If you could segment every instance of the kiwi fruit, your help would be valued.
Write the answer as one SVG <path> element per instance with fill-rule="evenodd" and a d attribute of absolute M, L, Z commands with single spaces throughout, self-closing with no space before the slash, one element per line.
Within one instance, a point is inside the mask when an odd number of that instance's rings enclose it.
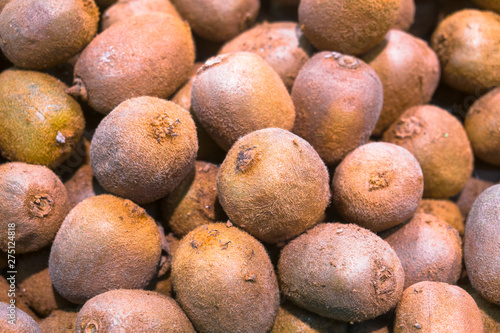
<path fill-rule="evenodd" d="M 148 288 L 166 296 L 173 297 L 172 283 L 171 268 L 171 259 L 169 265 L 164 265 L 158 272 L 157 276 L 152 283 Z M 168 233 L 165 237 L 169 247 L 171 256 L 170 259 L 174 256 L 177 249 L 180 241 L 173 233 Z M 169 267 L 166 269 L 164 268 Z"/>
<path fill-rule="evenodd" d="M 86 102 L 95 110 L 106 115 L 122 102 L 133 97 L 148 96 L 167 98 L 179 88 L 189 77 L 195 58 L 194 45 L 189 26 L 177 17 L 163 13 L 149 13 L 129 18 L 125 21 L 116 23 L 95 38 L 85 49 L 80 56 L 75 66 L 74 77 L 74 85 L 67 91 Z"/>
<path fill-rule="evenodd" d="M 38 325 L 35 320 L 23 311 L 18 308 L 17 309 L 15 304 L 0 302 L 0 327 L 3 333 L 42 333 Z"/>
<path fill-rule="evenodd" d="M 52 282 L 57 291 L 65 298 L 74 303 L 82 304 L 96 295 L 112 289 L 140 289 L 146 287 L 156 273 L 160 260 L 161 253 L 160 234 L 154 220 L 140 207 L 131 201 L 105 194 L 86 199 L 73 208 L 66 218 L 57 234 L 51 249 L 49 261 L 49 271 Z"/>
<path fill-rule="evenodd" d="M 234 0 L 223 2 L 216 0 L 171 0 L 181 15 L 189 24 L 196 34 L 207 40 L 215 42 L 224 42 L 233 38 L 251 26 L 255 22 L 260 6 L 260 0 Z"/>
<path fill-rule="evenodd" d="M 0 249 L 6 252 L 11 249 L 12 243 L 15 243 L 15 253 L 20 254 L 36 251 L 50 244 L 54 238 L 69 210 L 67 194 L 63 184 L 51 170 L 45 167 L 18 162 L 0 164 L 0 216 L 2 216 L 0 244 Z M 14 235 L 15 241 L 9 238 Z"/>
<path fill-rule="evenodd" d="M 326 167 L 311 145 L 296 135 L 282 129 L 270 128 L 253 132 L 239 139 L 228 153 L 220 169 L 217 181 L 218 198 L 224 210 L 232 222 L 263 242 L 270 243 L 278 243 L 298 235 L 316 224 L 322 217 L 330 201 L 329 176 Z"/>
<path fill-rule="evenodd" d="M 354 57 L 334 52 L 320 52 L 315 55 L 303 66 L 296 79 L 292 91 L 292 99 L 295 106 L 296 115 L 293 132 L 308 141 L 316 150 L 326 164 L 335 165 L 344 159 L 346 155 L 357 147 L 366 143 L 375 127 L 383 105 L 383 87 L 377 74 L 369 65 Z"/>
<path fill-rule="evenodd" d="M 0 13 L 1 13 L 3 9 L 11 0 L 0 0 Z"/>
<path fill-rule="evenodd" d="M 440 67 L 438 57 L 426 42 L 405 32 L 397 30 L 390 30 L 382 42 L 361 57 L 377 72 L 383 86 L 384 104 L 373 134 L 378 137 L 409 107 L 429 103 L 438 85 L 440 77 Z"/>
<path fill-rule="evenodd" d="M 69 180 L 64 183 L 68 196 L 69 205 L 71 209 L 79 203 L 85 199 L 98 195 L 107 193 L 99 184 L 95 178 L 90 164 L 87 164 L 80 167 Z"/>
<path fill-rule="evenodd" d="M 315 0 L 301 0 L 298 12 L 299 22 L 305 35 L 317 49 L 340 52 L 345 54 L 358 55 L 366 52 L 381 41 L 397 19 L 400 5 L 402 0 L 360 0 L 356 1 L 348 0 L 331 1 Z"/>
<path fill-rule="evenodd" d="M 416 213 L 420 213 L 429 214 L 434 216 L 441 220 L 445 221 L 459 232 L 460 236 L 463 236 L 465 231 L 464 222 L 464 218 L 461 212 L 459 207 L 454 202 L 450 200 L 428 199 L 423 199 L 417 209 Z"/>
<path fill-rule="evenodd" d="M 383 136 L 383 141 L 399 145 L 409 150 L 418 160 L 422 169 L 424 177 L 424 198 L 447 198 L 458 194 L 462 189 L 472 173 L 474 156 L 468 139 L 465 130 L 459 120 L 445 110 L 431 105 L 422 105 L 409 108 L 386 131 Z"/>
<path fill-rule="evenodd" d="M 130 199 L 139 204 L 151 203 L 165 196 L 173 190 L 193 167 L 198 148 L 195 125 L 189 113 L 172 102 L 153 97 L 144 96 L 130 99 L 123 102 L 101 121 L 92 139 L 90 150 L 90 160 L 93 172 L 100 185 L 107 191 L 116 195 Z"/>
<path fill-rule="evenodd" d="M 467 270 L 467 274 L 472 285 L 477 292 L 483 297 L 490 302 L 500 305 L 500 258 L 498 255 L 498 245 L 500 242 L 500 212 L 498 208 L 500 205 L 500 185 L 495 185 L 485 190 L 475 201 L 468 216 L 465 229 L 464 246 L 464 259 Z"/>
<path fill-rule="evenodd" d="M 481 313 L 482 318 L 484 327 L 484 333 L 500 333 L 500 306 L 487 301 L 482 297 L 468 284 L 460 287 L 466 290 L 476 303 Z"/>
<path fill-rule="evenodd" d="M 82 110 L 77 102 L 70 96 L 65 93 L 66 86 L 61 82 L 50 75 L 33 71 L 14 69 L 9 69 L 0 73 L 0 121 L 0 150 L 5 157 L 10 160 L 55 167 L 63 161 L 71 152 L 80 139 L 84 129 L 85 123 Z"/>
<path fill-rule="evenodd" d="M 396 312 L 396 317 L 394 327 L 394 333 L 420 332 L 420 333 L 443 332 L 457 332 L 480 333 L 484 332 L 480 311 L 473 299 L 467 292 L 460 287 L 441 282 L 424 281 L 413 285 L 405 289 L 402 298 L 398 304 Z"/>
<path fill-rule="evenodd" d="M 75 333 L 100 332 L 116 333 L 121 332 L 132 332 L 143 333 L 154 332 L 177 333 L 195 333 L 195 330 L 187 317 L 178 304 L 171 298 L 151 291 L 139 290 L 131 290 L 122 289 L 118 290 L 111 290 L 96 296 L 86 302 L 79 312 L 77 316 Z"/>
<path fill-rule="evenodd" d="M 415 18 L 416 6 L 414 0 L 401 0 L 401 2 L 396 20 L 390 29 L 396 29 L 404 31 L 409 31 L 413 23 Z"/>
<path fill-rule="evenodd" d="M 173 286 L 177 299 L 198 332 L 241 332 L 264 333 L 270 331 L 279 307 L 279 289 L 277 279 L 270 259 L 263 245 L 247 233 L 229 224 L 218 223 L 200 226 L 183 237 L 173 258 L 172 269 Z"/>
<path fill-rule="evenodd" d="M 473 2 L 482 8 L 487 9 L 500 13 L 500 2 L 497 0 L 472 0 Z"/>
<path fill-rule="evenodd" d="M 64 62 L 77 54 L 93 39 L 97 31 L 99 18 L 99 10 L 93 0 L 11 0 L 1 12 L 0 17 L 0 47 L 7 58 L 17 66 L 21 68 L 41 70 L 49 68 Z"/>
<path fill-rule="evenodd" d="M 377 142 L 364 145 L 358 148 L 346 157 L 336 169 L 332 182 L 333 204 L 337 211 L 347 222 L 357 224 L 374 232 L 385 230 L 409 220 L 414 214 L 420 203 L 424 187 L 424 181 L 422 171 L 418 162 L 414 156 L 405 149 L 395 145 L 381 142 Z"/>
<path fill-rule="evenodd" d="M 77 312 L 69 310 L 54 310 L 49 316 L 40 321 L 39 325 L 42 333 L 75 333 L 75 325 L 77 317 Z"/>
<path fill-rule="evenodd" d="M 219 54 L 224 54 L 234 52 L 250 52 L 255 53 L 262 57 L 279 75 L 287 88 L 290 91 L 294 83 L 294 81 L 301 68 L 307 61 L 312 53 L 312 47 L 303 34 L 299 25 L 295 22 L 274 22 L 272 23 L 264 22 L 242 33 L 227 43 L 220 49 Z"/>
<path fill-rule="evenodd" d="M 211 58 L 199 69 L 192 86 L 192 107 L 194 112 L 202 125 L 217 144 L 226 151 L 235 143 L 238 138 L 256 130 L 272 127 L 282 128 L 286 130 L 291 130 L 295 119 L 295 111 L 292 100 L 286 88 L 278 74 L 258 55 L 249 52 L 235 52 Z"/>
<path fill-rule="evenodd" d="M 10 305 L 11 299 L 8 295 L 14 291 L 15 295 L 15 308 L 22 311 L 32 318 L 37 322 L 41 321 L 36 314 L 30 309 L 26 302 L 23 294 L 16 286 L 15 281 L 11 280 L 7 281 L 5 277 L 0 275 L 0 302 L 6 303 Z M 3 254 L 4 257 L 7 258 L 7 254 Z M 6 276 L 10 277 L 9 275 Z"/>
<path fill-rule="evenodd" d="M 456 203 L 465 219 L 467 217 L 474 202 L 481 193 L 488 188 L 496 184 L 492 182 L 483 180 L 477 178 L 471 177 L 466 183 L 457 200 Z"/>
<path fill-rule="evenodd" d="M 477 100 L 471 107 L 468 112 L 465 119 L 465 129 L 472 146 L 475 156 L 484 161 L 500 167 L 500 87 L 491 91 Z"/>
<path fill-rule="evenodd" d="M 483 11 L 472 9 L 465 9 L 449 15 L 438 25 L 432 36 L 431 45 L 436 52 L 441 62 L 443 82 L 460 91 L 474 95 L 479 89 L 489 89 L 500 85 L 500 44 L 497 39 L 500 34 L 500 15 L 489 11 Z"/>

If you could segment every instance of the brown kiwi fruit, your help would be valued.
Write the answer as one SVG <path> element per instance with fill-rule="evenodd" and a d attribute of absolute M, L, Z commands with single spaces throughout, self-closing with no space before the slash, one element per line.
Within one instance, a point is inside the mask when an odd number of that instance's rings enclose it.
<path fill-rule="evenodd" d="M 369 65 L 354 57 L 334 52 L 320 52 L 311 58 L 301 69 L 292 89 L 292 98 L 296 111 L 296 115 L 293 132 L 308 141 L 315 148 L 326 164 L 335 165 L 344 159 L 346 155 L 359 146 L 367 142 L 377 122 L 383 105 L 383 87 L 377 74 Z"/>
<path fill-rule="evenodd" d="M 425 104 L 429 102 L 438 85 L 440 77 L 440 70 L 439 59 L 433 50 L 422 40 L 402 31 L 396 30 L 390 30 L 382 42 L 363 55 L 362 59 L 368 63 L 377 73 L 383 85 L 384 104 L 378 121 L 373 134 L 379 136 L 409 107 Z"/>
<path fill-rule="evenodd" d="M 464 218 L 468 218 L 467 217 L 474 202 L 481 193 L 488 188 L 496 184 L 492 182 L 483 180 L 477 178 L 471 177 L 467 182 L 460 194 L 456 202 Z"/>
<path fill-rule="evenodd" d="M 16 277 L 11 275 L 12 274 L 7 274 L 8 281 L 4 276 L 0 276 L 0 301 L 5 303 L 10 304 L 12 298 L 9 296 L 15 296 L 15 307 L 20 310 L 24 312 L 34 319 L 37 322 L 41 321 L 36 314 L 30 309 L 26 302 L 22 293 L 16 286 Z M 7 258 L 7 254 L 3 254 L 6 258 Z"/>
<path fill-rule="evenodd" d="M 222 206 L 232 222 L 263 242 L 276 243 L 286 240 L 298 235 L 316 224 L 322 217 L 330 201 L 329 176 L 325 165 L 311 145 L 296 135 L 282 129 L 270 128 L 253 132 L 239 139 L 228 153 L 220 169 L 217 184 L 218 197 Z"/>
<path fill-rule="evenodd" d="M 182 239 L 174 256 L 172 266 L 173 287 L 178 301 L 198 331 L 209 332 L 240 332 L 265 333 L 271 329 L 279 306 L 279 289 L 277 279 L 270 259 L 263 245 L 247 233 L 237 228 L 224 223 L 203 225 L 192 231 Z"/>
<path fill-rule="evenodd" d="M 432 36 L 431 45 L 439 57 L 442 68 L 442 81 L 456 89 L 473 95 L 481 89 L 489 89 L 500 85 L 500 44 L 497 39 L 500 34 L 500 15 L 489 11 L 483 11 L 472 9 L 465 9 L 446 17 L 437 27 Z"/>
<path fill-rule="evenodd" d="M 426 214 L 416 214 L 409 222 L 405 224 L 386 231 L 380 235 L 396 252 L 404 269 L 405 275 L 405 289 L 411 285 L 423 281 L 432 281 L 445 282 L 451 284 L 455 284 L 459 279 L 462 267 L 462 242 L 460 237 L 458 231 L 442 220 L 432 215 Z"/>
<path fill-rule="evenodd" d="M 317 49 L 335 51 L 352 55 L 358 55 L 366 52 L 381 41 L 397 19 L 401 0 L 360 0 L 356 1 L 346 0 L 333 1 L 313 0 L 301 0 L 299 7 L 299 22 L 306 36 Z"/>
<path fill-rule="evenodd" d="M 112 290 L 98 295 L 87 301 L 78 313 L 76 323 L 75 333 L 106 332 L 112 333 L 125 332 L 134 332 L 141 333 L 154 332 L 177 333 L 195 333 L 195 330 L 187 317 L 175 300 L 169 297 L 151 291 L 139 290 L 129 290 L 122 289 L 118 290 Z"/>
<path fill-rule="evenodd" d="M 296 77 L 301 68 L 307 61 L 312 53 L 312 47 L 303 34 L 299 25 L 295 22 L 276 22 L 270 23 L 264 22 L 243 33 L 242 33 L 224 45 L 218 53 L 222 54 L 241 51 L 255 53 L 262 57 L 280 76 L 288 90 L 290 91 L 294 83 Z"/>
<path fill-rule="evenodd" d="M 15 69 L 7 69 L 0 74 L 0 134 L 0 150 L 4 156 L 10 160 L 55 167 L 59 164 L 69 155 L 80 139 L 85 125 L 83 113 L 78 103 L 70 96 L 65 93 L 66 86 L 62 82 L 47 74 L 31 71 Z"/>
<path fill-rule="evenodd" d="M 353 224 L 323 223 L 313 228 L 293 240 L 283 248 L 278 265 L 278 269 L 281 291 L 287 299 L 308 310 L 332 319 L 357 322 L 374 318 L 395 307 L 403 292 L 404 276 L 403 268 L 394 250 L 382 239 L 368 230 Z"/>
<path fill-rule="evenodd" d="M 35 320 L 23 311 L 17 308 L 16 309 L 16 304 L 0 302 L 0 328 L 3 333 L 42 333 L 38 325 Z"/>
<path fill-rule="evenodd" d="M 409 31 L 413 23 L 415 18 L 416 6 L 414 0 L 401 0 L 401 4 L 399 8 L 398 13 L 396 20 L 391 29 L 396 29 L 405 31 Z"/>
<path fill-rule="evenodd" d="M 68 300 L 75 303 L 83 303 L 94 296 L 109 290 L 122 288 L 139 289 L 146 287 L 156 273 L 159 264 L 161 253 L 160 235 L 155 221 L 140 207 L 128 200 L 109 195 L 101 195 L 86 199 L 73 208 L 66 218 L 57 234 L 51 249 L 49 261 L 49 271 L 52 282 L 57 291 Z"/>
<path fill-rule="evenodd" d="M 40 70 L 49 68 L 66 61 L 82 50 L 94 37 L 97 31 L 99 18 L 99 10 L 93 0 L 11 0 L 1 12 L 0 17 L 0 46 L 6 57 L 18 67 L 23 68 Z"/>
<path fill-rule="evenodd" d="M 500 209 L 500 185 L 496 185 L 487 189 L 477 198 L 472 207 L 468 217 L 465 229 L 464 246 L 464 258 L 468 276 L 472 286 L 483 297 L 490 302 L 500 305 L 500 257 L 498 254 L 498 245 L 500 242 Z"/>
<path fill-rule="evenodd" d="M 151 203 L 165 196 L 175 188 L 193 167 L 198 148 L 195 125 L 188 111 L 183 109 L 172 102 L 153 97 L 139 97 L 127 100 L 122 103 L 101 121 L 92 139 L 90 150 L 90 161 L 95 176 L 104 189 L 116 195 L 130 199 L 139 204 Z"/>
<path fill-rule="evenodd" d="M 460 236 L 463 236 L 465 231 L 464 222 L 464 218 L 458 206 L 453 201 L 449 200 L 427 199 L 423 199 L 417 209 L 416 213 L 420 213 L 429 214 L 434 216 L 446 222 L 454 228 L 459 232 Z"/>
<path fill-rule="evenodd" d="M 77 312 L 70 310 L 54 310 L 49 316 L 40 321 L 39 325 L 42 333 L 75 333 L 75 325 L 77 317 Z"/>
<path fill-rule="evenodd" d="M 260 6 L 260 0 L 232 0 L 229 2 L 223 2 L 216 0 L 172 0 L 178 11 L 184 19 L 188 21 L 194 33 L 210 41 L 219 42 L 224 42 L 233 38 L 248 28 L 255 22 Z"/>
<path fill-rule="evenodd" d="M 69 211 L 68 198 L 64 186 L 57 176 L 49 169 L 45 167 L 17 162 L 0 164 L 0 216 L 2 216 L 0 244 L 0 249 L 6 252 L 11 249 L 12 243 L 15 243 L 15 252 L 19 254 L 36 251 L 50 244 L 53 240 L 64 219 Z M 15 238 L 15 242 L 9 236 Z"/>
<path fill-rule="evenodd" d="M 465 131 L 459 120 L 445 110 L 435 106 L 427 105 L 413 107 L 407 110 L 388 128 L 383 137 L 384 141 L 397 144 L 409 150 L 418 160 L 422 169 L 424 177 L 424 198 L 447 198 L 455 195 L 460 192 L 471 175 L 473 170 L 473 162 L 474 158 L 470 144 Z"/>
<path fill-rule="evenodd" d="M 481 7 L 485 9 L 489 9 L 490 10 L 495 11 L 498 13 L 500 13 L 500 2 L 497 0 L 472 0 L 474 3 Z"/>
<path fill-rule="evenodd" d="M 424 281 L 413 285 L 405 289 L 402 298 L 398 304 L 396 312 L 396 317 L 394 327 L 394 333 L 420 332 L 421 333 L 444 332 L 457 332 L 480 333 L 484 332 L 480 311 L 473 299 L 466 291 L 459 287 L 441 282 Z"/>
<path fill-rule="evenodd" d="M 72 95 L 80 97 L 85 101 L 95 110 L 106 115 L 122 102 L 130 98 L 142 96 L 153 96 L 163 98 L 167 98 L 179 88 L 189 77 L 195 58 L 194 45 L 189 26 L 179 18 L 163 13 L 150 13 L 133 17 L 123 22 L 119 22 L 107 29 L 93 40 L 85 49 L 80 56 L 75 66 L 75 75 L 74 85 L 69 91 Z"/>
<path fill-rule="evenodd" d="M 12 0 L 0 0 L 0 13 L 7 4 L 8 3 Z"/>
<path fill-rule="evenodd" d="M 99 184 L 95 178 L 90 164 L 87 164 L 80 167 L 70 179 L 64 183 L 68 196 L 69 205 L 71 209 L 79 203 L 85 199 L 98 195 L 107 193 Z"/>
<path fill-rule="evenodd" d="M 409 151 L 396 145 L 380 142 L 365 144 L 358 148 L 346 157 L 336 169 L 332 182 L 333 203 L 336 209 L 348 223 L 354 223 L 376 232 L 385 230 L 407 221 L 413 216 L 420 203 L 424 188 L 424 180 L 421 168 L 417 160 Z"/>
<path fill-rule="evenodd" d="M 173 297 L 172 283 L 171 270 L 171 266 L 172 265 L 168 265 L 168 269 L 165 269 L 166 265 L 159 270 L 156 278 L 153 282 L 150 289 L 167 296 Z M 170 259 L 174 256 L 177 249 L 180 241 L 173 233 L 170 233 L 165 236 L 165 238 L 169 246 L 171 258 Z M 171 264 L 171 259 L 169 263 Z"/>
<path fill-rule="evenodd" d="M 484 161 L 500 167 L 500 87 L 491 91 L 477 100 L 471 107 L 468 112 L 465 119 L 465 128 L 473 149 L 475 156 Z"/>
<path fill-rule="evenodd" d="M 464 285 L 466 286 L 461 285 L 459 286 L 466 290 L 476 303 L 481 313 L 482 318 L 484 327 L 484 333 L 500 333 L 500 305 L 494 304 L 486 300 L 478 294 L 470 284 Z"/>
<path fill-rule="evenodd" d="M 225 150 L 229 150 L 239 137 L 263 128 L 276 127 L 291 130 L 295 119 L 295 110 L 290 96 L 278 74 L 257 54 L 246 52 L 235 52 L 211 58 L 199 69 L 192 86 L 192 108 L 200 122 L 217 144 Z"/>

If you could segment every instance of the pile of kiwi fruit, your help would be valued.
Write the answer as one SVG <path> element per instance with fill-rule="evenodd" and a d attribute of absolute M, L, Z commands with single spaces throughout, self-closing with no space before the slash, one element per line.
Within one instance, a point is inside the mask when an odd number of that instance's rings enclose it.
<path fill-rule="evenodd" d="M 500 333 L 500 2 L 494 0 L 0 0 L 0 332 L 85 333 L 131 332 L 144 333 L 380 333 L 419 332 Z"/>

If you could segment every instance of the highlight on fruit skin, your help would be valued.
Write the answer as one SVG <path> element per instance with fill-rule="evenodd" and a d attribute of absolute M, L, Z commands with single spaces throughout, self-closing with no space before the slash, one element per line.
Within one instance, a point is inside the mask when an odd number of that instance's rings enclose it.
<path fill-rule="evenodd" d="M 14 307 L 15 315 L 15 323 L 13 326 L 9 320 L 12 318 L 8 315 L 12 314 L 12 304 L 8 303 L 0 302 L 0 325 L 3 333 L 16 333 L 20 332 L 33 333 L 42 333 L 41 329 L 35 320 L 23 311 Z M 11 308 L 8 307 L 11 306 Z"/>

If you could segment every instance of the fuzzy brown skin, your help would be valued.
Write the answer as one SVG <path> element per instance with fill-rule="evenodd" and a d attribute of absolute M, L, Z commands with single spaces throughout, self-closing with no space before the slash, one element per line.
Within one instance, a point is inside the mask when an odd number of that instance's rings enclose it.
<path fill-rule="evenodd" d="M 460 194 L 456 203 L 460 209 L 461 213 L 466 219 L 474 202 L 481 193 L 488 188 L 496 184 L 492 182 L 486 181 L 471 177 L 467 182 L 465 186 Z"/>
<path fill-rule="evenodd" d="M 405 289 L 413 284 L 423 281 L 430 281 L 445 282 L 451 284 L 455 284 L 459 279 L 462 267 L 462 242 L 457 230 L 452 227 L 444 221 L 432 215 L 426 214 L 416 214 L 414 218 L 409 222 L 401 226 L 396 227 L 381 234 L 380 235 L 396 252 L 404 269 L 405 275 Z"/>
<path fill-rule="evenodd" d="M 379 136 L 409 107 L 425 104 L 429 102 L 438 85 L 440 77 L 440 70 L 439 59 L 433 50 L 422 40 L 402 31 L 396 30 L 390 30 L 381 43 L 368 52 L 362 57 L 377 73 L 383 85 L 384 103 L 382 110 L 373 134 Z"/>
<path fill-rule="evenodd" d="M 469 279 L 472 285 L 480 295 L 490 302 L 500 305 L 500 258 L 498 254 L 498 245 L 500 242 L 500 209 L 500 185 L 495 185 L 484 191 L 477 199 L 474 203 L 468 216 L 465 230 L 464 245 L 464 259 Z"/>
<path fill-rule="evenodd" d="M 495 11 L 498 13 L 500 13 L 500 2 L 497 0 L 471 0 L 479 6 L 485 9 L 489 9 L 490 10 Z"/>
<path fill-rule="evenodd" d="M 125 288 L 132 289 L 140 289 L 146 287 L 156 273 L 159 264 L 161 253 L 159 232 L 154 220 L 140 207 L 128 200 L 109 195 L 102 195 L 86 199 L 71 210 L 62 225 L 52 245 L 49 263 L 50 276 L 54 286 L 61 295 L 72 302 L 81 304 L 94 296 L 109 290 Z"/>
<path fill-rule="evenodd" d="M 279 306 L 279 289 L 277 280 L 272 264 L 266 251 L 262 244 L 248 234 L 235 227 L 231 227 L 224 223 L 218 223 L 201 226 L 191 232 L 182 239 L 174 256 L 172 267 L 173 286 L 178 301 L 198 331 L 207 332 L 236 332 L 261 333 L 268 332 L 272 326 Z"/>
<path fill-rule="evenodd" d="M 165 196 L 173 190 L 193 167 L 198 148 L 195 125 L 189 113 L 174 103 L 153 97 L 138 97 L 123 102 L 100 122 L 91 142 L 90 155 L 91 165 L 95 176 L 104 189 L 116 195 L 130 199 L 139 204 L 151 203 Z"/>
<path fill-rule="evenodd" d="M 416 213 L 420 213 L 429 214 L 434 216 L 446 222 L 458 231 L 461 237 L 463 237 L 465 229 L 464 224 L 464 218 L 458 206 L 453 201 L 449 200 L 423 199 L 417 209 Z"/>
<path fill-rule="evenodd" d="M 202 225 L 226 220 L 227 219 L 217 199 L 217 178 L 219 167 L 213 164 L 200 161 L 196 161 L 195 165 L 193 169 L 174 190 L 174 191 L 163 200 L 161 206 L 164 220 L 175 234 L 181 238 L 191 231 Z"/>
<path fill-rule="evenodd" d="M 150 289 L 167 296 L 173 297 L 171 270 L 171 265 L 168 265 L 168 269 L 165 269 L 166 266 L 162 267 L 158 272 L 157 278 L 153 281 L 154 287 Z M 179 245 L 180 240 L 171 233 L 165 236 L 167 241 L 170 248 L 170 253 L 173 258 L 177 249 Z"/>
<path fill-rule="evenodd" d="M 301 0 L 299 7 L 299 22 L 305 35 L 317 49 L 322 50 L 336 51 L 347 54 L 358 55 L 366 52 L 381 41 L 394 23 L 397 18 L 401 0 L 344 0 L 334 1 L 312 0 Z"/>
<path fill-rule="evenodd" d="M 8 244 L 13 240 L 9 238 L 9 224 L 15 224 L 15 254 L 21 254 L 36 251 L 50 244 L 54 238 L 65 217 L 69 211 L 68 198 L 64 186 L 57 176 L 49 169 L 45 167 L 16 162 L 0 164 L 0 214 L 1 218 L 0 231 L 0 249 L 5 252 L 13 246 Z"/>
<path fill-rule="evenodd" d="M 85 304 L 78 313 L 75 333 L 100 332 L 114 333 L 129 332 L 145 333 L 154 332 L 177 333 L 195 333 L 195 330 L 187 317 L 178 304 L 171 298 L 151 291 L 137 290 L 122 290 L 112 290 L 96 296 L 85 303 Z"/>
<path fill-rule="evenodd" d="M 472 173 L 474 157 L 465 130 L 459 120 L 445 110 L 431 105 L 414 106 L 405 111 L 398 120 L 393 123 L 383 135 L 383 141 L 397 144 L 410 151 L 418 160 L 422 169 L 424 177 L 424 198 L 448 198 L 460 192 Z"/>
<path fill-rule="evenodd" d="M 8 306 L 11 304 L 9 303 L 0 302 L 0 328 L 3 333 L 42 333 L 38 325 L 33 318 L 21 310 L 17 308 L 13 309 L 14 313 L 12 315 Z M 14 326 L 8 322 L 13 319 L 15 323 Z M 14 318 L 9 317 L 11 314 Z"/>
<path fill-rule="evenodd" d="M 353 224 L 325 223 L 317 226 L 293 240 L 283 248 L 278 265 L 280 288 L 285 297 L 301 307 L 326 317 L 338 320 L 358 322 L 374 318 L 388 311 L 395 306 L 403 291 L 404 277 L 403 268 L 396 254 L 386 242 L 370 231 Z"/>
<path fill-rule="evenodd" d="M 320 52 L 314 56 L 303 66 L 296 79 L 292 91 L 292 98 L 296 111 L 296 115 L 293 132 L 309 142 L 328 165 L 335 165 L 341 162 L 345 156 L 359 146 L 367 142 L 374 128 L 383 105 L 383 89 L 379 78 L 375 71 L 365 63 L 357 58 L 334 52 Z"/>
<path fill-rule="evenodd" d="M 0 39 L 3 41 L 0 46 L 6 57 L 18 67 L 23 68 L 40 70 L 49 68 L 66 61 L 82 50 L 94 37 L 97 31 L 99 18 L 99 10 L 93 0 L 11 0 L 0 13 Z"/>
<path fill-rule="evenodd" d="M 49 316 L 40 321 L 39 325 L 42 333 L 75 333 L 75 325 L 77 317 L 77 311 L 54 310 Z"/>
<path fill-rule="evenodd" d="M 500 87 L 491 91 L 477 100 L 471 107 L 468 112 L 465 119 L 465 128 L 473 149 L 475 156 L 484 161 L 500 167 Z"/>
<path fill-rule="evenodd" d="M 123 22 L 116 23 L 98 36 L 87 46 L 80 56 L 75 66 L 75 75 L 74 86 L 68 91 L 75 96 L 79 96 L 90 104 L 91 108 L 106 115 L 122 102 L 130 98 L 142 96 L 153 96 L 163 98 L 167 98 L 188 79 L 194 62 L 194 45 L 189 26 L 178 18 L 164 13 L 150 13 L 130 18 Z"/>
<path fill-rule="evenodd" d="M 355 223 L 374 232 L 382 231 L 409 220 L 414 214 L 420 203 L 424 188 L 424 180 L 421 168 L 415 157 L 405 149 L 395 145 L 381 142 L 377 142 L 361 146 L 348 155 L 336 169 L 332 182 L 333 205 L 348 223 Z"/>
<path fill-rule="evenodd" d="M 69 205 L 71 209 L 83 200 L 97 195 L 104 194 L 105 190 L 99 185 L 97 181 L 94 177 L 92 169 L 89 163 L 79 168 L 73 177 L 64 183 L 68 196 Z"/>
<path fill-rule="evenodd" d="M 184 19 L 188 21 L 193 31 L 198 35 L 208 40 L 216 42 L 225 42 L 235 37 L 248 28 L 255 22 L 260 6 L 260 0 L 232 0 L 228 1 L 210 0 L 172 0 L 178 11 Z"/>
<path fill-rule="evenodd" d="M 444 19 L 438 26 L 434 32 L 431 41 L 431 45 L 438 55 L 442 66 L 442 81 L 458 90 L 471 94 L 476 94 L 479 89 L 489 89 L 500 85 L 500 44 L 497 39 L 500 34 L 500 15 L 491 12 L 471 9 L 466 9 L 455 13 Z"/>
<path fill-rule="evenodd" d="M 215 57 L 210 59 L 199 69 L 192 86 L 192 107 L 197 117 L 203 126 L 218 145 L 226 151 L 242 136 L 254 131 L 265 128 L 276 127 L 291 130 L 295 119 L 295 111 L 293 103 L 289 94 L 279 75 L 259 56 L 253 53 L 245 52 L 236 52 Z"/>
<path fill-rule="evenodd" d="M 280 76 L 288 90 L 290 91 L 301 68 L 307 61 L 312 53 L 312 48 L 306 39 L 297 23 L 293 22 L 278 22 L 270 23 L 264 22 L 239 35 L 224 45 L 219 52 L 219 54 L 242 51 L 255 53 L 262 57 L 276 72 Z"/>
<path fill-rule="evenodd" d="M 10 160 L 55 167 L 69 155 L 80 139 L 85 125 L 83 114 L 79 104 L 70 96 L 65 93 L 66 86 L 62 82 L 47 74 L 31 71 L 11 69 L 3 71 L 0 75 L 0 120 L 0 150 L 5 157 Z"/>
<path fill-rule="evenodd" d="M 409 30 L 413 23 L 415 18 L 416 6 L 414 0 L 401 0 L 401 4 L 399 8 L 398 13 L 396 20 L 391 29 L 397 29 L 405 31 L 409 31 Z"/>
<path fill-rule="evenodd" d="M 425 281 L 413 285 L 405 290 L 396 310 L 396 318 L 394 326 L 394 333 L 418 333 L 451 332 L 483 333 L 484 331 L 480 312 L 472 297 L 460 287 L 447 284 L 446 283 Z"/>
<path fill-rule="evenodd" d="M 290 132 L 280 129 L 271 128 L 253 132 L 238 140 L 228 153 L 220 169 L 217 184 L 218 197 L 223 208 L 233 223 L 242 228 L 260 240 L 269 243 L 278 243 L 298 235 L 316 224 L 322 217 L 330 201 L 329 176 L 325 165 L 309 143 Z"/>
<path fill-rule="evenodd" d="M 36 314 L 32 311 L 26 303 L 23 293 L 18 289 L 16 288 L 15 283 L 11 286 L 12 280 L 7 281 L 5 277 L 0 276 L 0 302 L 2 302 L 10 304 L 11 298 L 9 294 L 13 292 L 10 290 L 15 289 L 15 304 L 16 308 L 26 313 L 37 322 L 41 321 Z M 5 257 L 8 256 L 4 253 Z"/>
<path fill-rule="evenodd" d="M 134 16 L 136 16 L 153 12 L 163 12 L 180 18 L 180 16 L 172 3 L 168 0 L 119 0 L 102 14 L 101 24 L 102 30 L 106 30 L 110 26 L 118 22 L 127 20 Z"/>
<path fill-rule="evenodd" d="M 12 0 L 0 0 L 0 13 L 7 4 L 8 3 Z"/>
<path fill-rule="evenodd" d="M 460 287 L 466 290 L 476 303 L 481 313 L 482 318 L 484 327 L 485 333 L 500 333 L 500 305 L 494 304 L 487 301 L 482 297 L 468 284 Z"/>

